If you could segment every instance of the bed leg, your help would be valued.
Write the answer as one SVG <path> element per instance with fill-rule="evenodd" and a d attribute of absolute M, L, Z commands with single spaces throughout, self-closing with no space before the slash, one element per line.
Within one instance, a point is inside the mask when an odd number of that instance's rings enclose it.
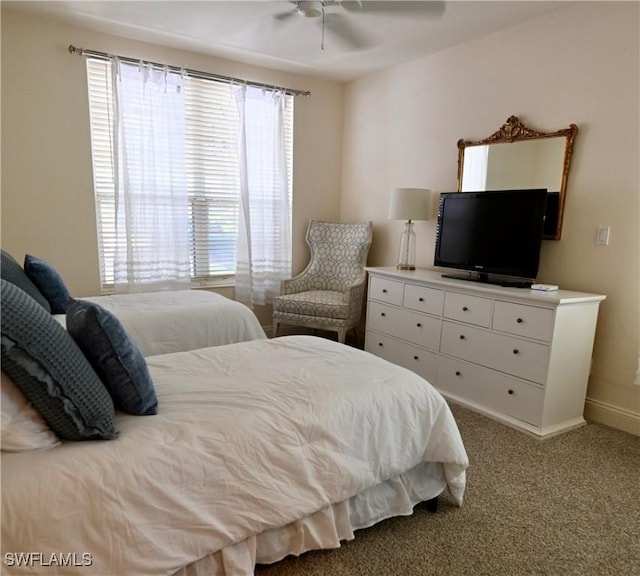
<path fill-rule="evenodd" d="M 426 502 L 426 507 L 428 511 L 432 513 L 436 513 L 438 509 L 438 496 L 427 501 Z"/>

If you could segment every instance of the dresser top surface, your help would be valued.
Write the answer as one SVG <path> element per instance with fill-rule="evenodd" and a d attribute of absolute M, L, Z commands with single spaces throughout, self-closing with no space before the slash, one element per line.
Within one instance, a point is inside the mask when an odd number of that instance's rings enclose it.
<path fill-rule="evenodd" d="M 419 268 L 413 271 L 399 270 L 394 267 L 366 267 L 367 272 L 373 275 L 379 275 L 402 281 L 425 283 L 445 289 L 451 289 L 493 296 L 504 297 L 554 304 L 601 301 L 605 299 L 605 295 L 559 289 L 555 291 L 542 291 L 525 288 L 506 287 L 474 281 L 461 280 L 442 277 L 443 271 Z"/>

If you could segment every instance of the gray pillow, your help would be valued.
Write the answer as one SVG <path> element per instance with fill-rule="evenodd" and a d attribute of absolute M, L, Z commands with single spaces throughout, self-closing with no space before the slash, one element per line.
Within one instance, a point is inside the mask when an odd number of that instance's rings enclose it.
<path fill-rule="evenodd" d="M 66 310 L 66 326 L 69 333 L 80 347 L 109 392 L 117 408 L 134 415 L 151 415 L 157 413 L 157 400 L 153 383 L 145 359 L 116 316 L 99 305 L 88 301 L 71 299 Z"/>
<path fill-rule="evenodd" d="M 51 310 L 49 303 L 25 272 L 20 265 L 9 253 L 2 249 L 0 252 L 0 276 L 5 280 L 17 286 L 29 295 L 50 314 Z"/>
<path fill-rule="evenodd" d="M 0 292 L 2 303 L 1 326 L 1 352 L 2 368 L 43 416 L 53 431 L 64 440 L 111 439 L 118 435 L 114 425 L 114 405 L 106 389 L 73 339 L 47 311 L 25 292 L 2 278 Z"/>
<path fill-rule="evenodd" d="M 45 261 L 29 254 L 26 254 L 24 262 L 24 271 L 29 278 L 36 286 L 49 303 L 52 314 L 64 314 L 68 302 L 70 298 L 69 292 L 62 278 L 55 268 Z"/>

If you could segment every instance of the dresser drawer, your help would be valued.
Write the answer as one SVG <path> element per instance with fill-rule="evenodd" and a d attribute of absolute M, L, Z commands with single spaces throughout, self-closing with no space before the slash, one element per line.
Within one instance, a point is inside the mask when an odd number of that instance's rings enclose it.
<path fill-rule="evenodd" d="M 437 386 L 444 393 L 448 393 L 518 419 L 536 426 L 541 424 L 544 390 L 538 386 L 526 383 L 480 366 L 467 363 L 463 361 L 441 357 L 438 367 Z"/>
<path fill-rule="evenodd" d="M 488 367 L 528 380 L 545 384 L 549 360 L 549 346 L 517 338 L 490 332 L 469 326 L 451 323 L 443 322 L 440 352 Z"/>
<path fill-rule="evenodd" d="M 403 297 L 404 283 L 374 276 L 372 276 L 370 280 L 369 289 L 369 298 L 400 306 L 402 303 Z"/>
<path fill-rule="evenodd" d="M 484 327 L 489 327 L 490 325 L 492 302 L 490 299 L 452 292 L 446 292 L 444 304 L 444 317 Z"/>
<path fill-rule="evenodd" d="M 365 350 L 377 356 L 385 359 L 395 364 L 402 366 L 411 370 L 433 384 L 436 382 L 437 372 L 439 357 L 438 355 L 383 334 L 367 330 L 365 340 Z"/>
<path fill-rule="evenodd" d="M 442 315 L 444 298 L 444 292 L 443 290 L 410 284 L 406 284 L 404 288 L 403 306 L 406 308 L 429 314 L 440 316 Z"/>
<path fill-rule="evenodd" d="M 546 341 L 550 341 L 552 337 L 554 324 L 554 311 L 550 309 L 500 301 L 496 301 L 494 305 L 494 311 L 492 325 L 492 329 L 530 338 Z"/>
<path fill-rule="evenodd" d="M 433 350 L 438 350 L 440 341 L 441 320 L 406 310 L 392 307 L 382 303 L 370 301 L 367 316 L 367 328 L 390 335 Z"/>

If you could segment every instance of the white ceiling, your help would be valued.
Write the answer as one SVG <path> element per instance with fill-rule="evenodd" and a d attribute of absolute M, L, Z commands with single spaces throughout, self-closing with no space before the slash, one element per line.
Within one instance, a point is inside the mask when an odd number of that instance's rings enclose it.
<path fill-rule="evenodd" d="M 295 11 L 294 4 L 286 0 L 272 1 L 111 1 L 3 1 L 2 4 L 17 10 L 39 13 L 44 16 L 66 20 L 94 30 L 282 70 L 326 77 L 344 81 L 421 57 L 522 22 L 560 8 L 564 1 L 473 1 L 447 0 L 443 14 L 436 16 L 382 16 L 378 14 L 356 13 L 334 3 L 326 7 L 326 14 L 339 14 L 355 31 L 369 39 L 373 45 L 363 50 L 350 50 L 337 36 L 325 31 L 324 51 L 321 47 L 322 36 L 321 19 L 294 15 L 280 22 L 273 16 L 289 10 Z"/>

